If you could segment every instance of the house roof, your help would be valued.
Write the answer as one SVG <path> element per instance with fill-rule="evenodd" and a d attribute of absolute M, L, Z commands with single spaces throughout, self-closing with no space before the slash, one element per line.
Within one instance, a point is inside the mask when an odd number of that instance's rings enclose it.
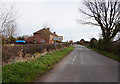
<path fill-rule="evenodd" d="M 53 32 L 54 36 L 58 36 L 55 32 L 54 34 Z"/>
<path fill-rule="evenodd" d="M 45 32 L 50 34 L 54 36 L 58 36 L 56 33 L 52 33 L 51 30 L 50 32 L 48 28 L 42 28 L 44 29 L 38 30 L 39 31 L 32 33 L 34 34 L 45 33 Z"/>
<path fill-rule="evenodd" d="M 48 30 L 45 28 L 42 29 L 37 31 L 32 34 L 36 34 L 43 33 L 41 32 Z"/>

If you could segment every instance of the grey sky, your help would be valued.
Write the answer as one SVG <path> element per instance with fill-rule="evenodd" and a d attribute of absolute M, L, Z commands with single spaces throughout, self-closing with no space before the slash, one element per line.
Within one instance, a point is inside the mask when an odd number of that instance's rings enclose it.
<path fill-rule="evenodd" d="M 43 28 L 44 25 L 46 25 L 50 26 L 52 32 L 56 31 L 55 32 L 59 35 L 62 35 L 64 37 L 64 41 L 71 40 L 77 41 L 83 38 L 86 40 L 88 40 L 93 37 L 98 38 L 100 34 L 100 29 L 95 26 L 95 27 L 88 25 L 84 25 L 80 24 L 75 20 L 82 19 L 87 19 L 84 15 L 80 14 L 79 9 L 79 8 L 83 7 L 81 2 L 78 0 L 9 0 L 9 2 L 15 2 L 17 11 L 18 11 L 18 15 L 20 16 L 17 20 L 18 25 L 19 29 L 20 30 L 19 35 L 29 34 L 29 35 L 38 30 Z"/>

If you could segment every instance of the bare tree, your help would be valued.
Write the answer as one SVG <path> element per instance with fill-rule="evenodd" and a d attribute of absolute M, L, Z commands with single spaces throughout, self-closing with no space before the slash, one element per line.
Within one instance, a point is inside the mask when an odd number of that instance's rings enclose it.
<path fill-rule="evenodd" d="M 17 29 L 16 24 L 17 23 L 13 22 L 11 23 L 10 23 L 6 25 L 7 29 L 6 31 L 7 35 L 7 37 L 12 37 L 16 35 L 17 34 L 16 31 L 17 30 L 16 27 Z"/>
<path fill-rule="evenodd" d="M 92 0 L 87 0 L 83 2 L 84 6 L 88 9 L 80 9 L 80 12 L 84 14 L 90 18 L 91 20 L 88 21 L 84 20 L 78 20 L 83 24 L 90 24 L 98 26 L 100 26 L 100 27 L 102 31 L 102 35 L 103 39 L 107 42 L 112 41 L 113 39 L 120 30 L 120 1 L 118 0 L 110 1 L 112 0 L 105 1 L 107 0 L 96 0 L 90 1 Z"/>
<path fill-rule="evenodd" d="M 2 3 L 1 1 L 0 6 L 0 35 L 5 38 L 8 38 L 12 36 L 16 35 L 16 28 L 17 30 L 16 21 L 16 13 L 14 7 L 15 9 L 14 4 L 10 4 Z"/>
<path fill-rule="evenodd" d="M 21 36 L 24 37 L 26 39 L 30 37 L 34 37 L 31 35 L 25 35 Z"/>

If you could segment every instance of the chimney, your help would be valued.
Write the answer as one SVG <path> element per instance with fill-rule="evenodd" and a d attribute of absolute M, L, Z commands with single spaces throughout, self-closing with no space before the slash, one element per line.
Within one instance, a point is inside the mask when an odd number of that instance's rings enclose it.
<path fill-rule="evenodd" d="M 48 32 L 50 29 L 51 28 L 47 28 Z"/>
<path fill-rule="evenodd" d="M 52 32 L 55 34 L 56 34 L 56 32 Z"/>

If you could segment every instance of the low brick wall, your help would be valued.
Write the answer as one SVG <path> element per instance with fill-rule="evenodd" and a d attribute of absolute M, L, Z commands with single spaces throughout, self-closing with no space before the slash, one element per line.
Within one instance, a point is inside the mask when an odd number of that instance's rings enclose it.
<path fill-rule="evenodd" d="M 33 58 L 34 53 L 40 52 L 38 53 L 43 54 L 49 52 L 55 51 L 55 44 L 26 44 L 22 45 L 16 44 L 12 44 L 10 45 L 6 45 L 2 46 L 2 63 L 3 65 L 12 63 L 16 62 L 29 60 Z M 61 44 L 56 44 L 57 47 L 56 48 L 57 50 L 61 49 Z M 69 46 L 69 44 L 65 43 L 63 43 L 62 46 L 64 48 Z"/>

